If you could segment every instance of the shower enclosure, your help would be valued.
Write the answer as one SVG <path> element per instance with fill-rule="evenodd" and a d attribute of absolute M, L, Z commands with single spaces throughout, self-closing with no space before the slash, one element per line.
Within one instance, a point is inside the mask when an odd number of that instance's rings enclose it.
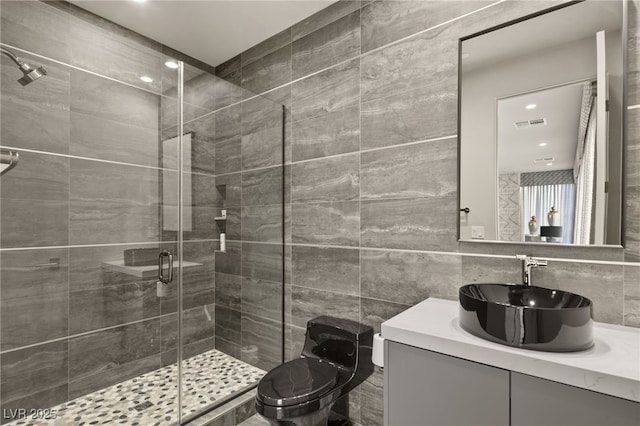
<path fill-rule="evenodd" d="M 41 77 L 23 87 L 17 80 L 23 76 L 15 60 L 3 53 L 0 86 L 0 148 L 4 157 L 20 159 L 0 176 L 0 400 L 3 424 L 72 424 L 110 419 L 124 424 L 182 424 L 254 387 L 265 372 L 283 361 L 283 162 L 283 107 L 182 61 L 184 56 L 64 2 L 1 1 L 1 47 L 34 68 L 45 67 Z"/>

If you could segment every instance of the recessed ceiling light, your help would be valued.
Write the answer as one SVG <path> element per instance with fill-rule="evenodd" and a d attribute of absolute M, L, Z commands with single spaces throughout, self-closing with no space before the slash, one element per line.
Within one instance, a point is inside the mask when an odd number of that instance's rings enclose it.
<path fill-rule="evenodd" d="M 144 82 L 149 83 L 153 82 L 153 79 L 148 76 L 143 76 L 139 78 Z"/>
<path fill-rule="evenodd" d="M 535 104 L 527 104 L 525 108 L 529 110 L 534 109 L 538 106 Z"/>
<path fill-rule="evenodd" d="M 148 0 L 133 0 L 134 2 L 143 3 L 147 1 Z"/>
<path fill-rule="evenodd" d="M 547 143 L 542 142 L 544 143 L 539 143 L 539 146 L 542 147 L 547 146 Z"/>
<path fill-rule="evenodd" d="M 177 69 L 179 66 L 177 62 L 173 60 L 169 60 L 165 62 L 165 66 L 172 69 Z"/>
<path fill-rule="evenodd" d="M 553 163 L 546 163 L 547 166 L 552 166 Z"/>

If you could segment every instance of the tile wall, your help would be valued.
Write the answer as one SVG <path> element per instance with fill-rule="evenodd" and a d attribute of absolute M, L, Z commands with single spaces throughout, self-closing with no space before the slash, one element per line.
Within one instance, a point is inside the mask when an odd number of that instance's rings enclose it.
<path fill-rule="evenodd" d="M 286 133 L 287 173 L 286 315 L 288 359 L 299 356 L 307 320 L 322 313 L 362 321 L 379 330 L 381 322 L 428 297 L 457 298 L 457 289 L 462 283 L 520 280 L 519 263 L 511 255 L 522 253 L 550 258 L 550 268 L 534 271 L 534 279 L 551 287 L 579 292 L 595 301 L 595 320 L 640 327 L 640 160 L 640 92 L 639 17 L 637 0 L 629 2 L 628 105 L 637 107 L 628 111 L 626 163 L 625 248 L 569 247 L 536 247 L 514 244 L 464 243 L 457 241 L 457 136 L 458 38 L 550 7 L 561 1 L 342 1 L 338 2 L 216 67 L 217 75 L 286 105 L 289 112 Z M 364 425 L 382 425 L 382 375 L 378 372 L 351 394 L 351 418 Z"/>
<path fill-rule="evenodd" d="M 268 369 L 281 362 L 282 299 L 282 246 L 282 155 L 275 149 L 282 146 L 282 107 L 252 95 L 213 75 L 213 68 L 64 2 L 1 1 L 1 41 L 30 63 L 46 65 L 50 74 L 24 88 L 14 81 L 21 75 L 12 62 L 2 54 L 1 106 L 2 144 L 19 152 L 20 164 L 0 180 L 0 402 L 2 410 L 47 408 L 177 361 L 177 288 L 171 286 L 166 297 L 157 297 L 155 269 L 142 274 L 120 266 L 125 249 L 143 248 L 176 250 L 177 235 L 162 223 L 163 205 L 177 205 L 177 189 L 166 199 L 166 186 L 177 181 L 177 152 L 163 152 L 162 141 L 178 135 L 177 72 L 163 66 L 168 57 L 186 61 L 184 96 L 185 131 L 193 135 L 186 178 L 190 179 L 192 220 L 185 235 L 183 259 L 191 264 L 184 269 L 183 304 L 184 356 L 191 356 L 217 347 L 251 363 Z M 220 254 L 218 234 L 226 228 L 228 251 Z M 213 220 L 224 207 L 230 212 L 227 223 Z M 141 82 L 141 75 L 152 76 L 153 83 Z M 215 279 L 221 282 L 216 294 Z"/>

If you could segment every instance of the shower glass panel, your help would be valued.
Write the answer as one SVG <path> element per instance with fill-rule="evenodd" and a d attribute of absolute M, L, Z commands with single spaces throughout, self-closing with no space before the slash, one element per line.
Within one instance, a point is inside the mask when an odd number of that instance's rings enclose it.
<path fill-rule="evenodd" d="M 283 361 L 283 175 L 283 106 L 272 101 L 243 90 L 230 82 L 185 64 L 184 71 L 182 129 L 163 129 L 163 138 L 170 139 L 182 134 L 182 238 L 178 238 L 185 261 L 182 270 L 182 292 L 180 300 L 181 358 L 181 401 L 184 420 L 217 406 L 254 387 L 265 372 Z"/>
<path fill-rule="evenodd" d="M 240 89 L 238 85 L 176 60 L 162 46 L 64 2 L 18 1 L 0 1 L 1 78 L 0 83 L 0 153 L 3 171 L 0 180 L 0 424 L 35 420 L 40 424 L 76 424 L 91 421 L 171 425 L 184 422 L 253 388 L 265 372 L 283 361 L 283 169 L 283 106 Z"/>
<path fill-rule="evenodd" d="M 170 155 L 160 143 L 163 128 L 179 118 L 162 116 L 161 107 L 178 109 L 179 97 L 164 94 L 163 85 L 179 83 L 177 71 L 158 66 L 144 69 L 153 82 L 138 81 L 86 65 L 74 65 L 58 50 L 35 52 L 11 37 L 14 9 L 3 3 L 2 45 L 29 63 L 45 65 L 48 74 L 24 87 L 15 80 L 21 75 L 11 58 L 3 56 L 0 94 L 1 148 L 18 153 L 20 161 L 0 178 L 0 342 L 2 423 L 42 417 L 72 425 L 98 418 L 119 419 L 121 415 L 147 425 L 160 411 L 167 423 L 178 421 L 178 373 L 175 362 L 177 301 L 178 273 L 170 284 L 169 297 L 160 294 L 157 285 L 159 253 L 164 249 L 179 257 L 177 241 L 162 234 L 163 196 L 177 201 L 177 144 L 173 148 L 174 162 L 163 161 Z M 145 53 L 161 63 L 162 55 L 151 51 Z M 41 10 L 55 14 L 57 10 L 47 6 Z M 163 184 L 164 179 L 176 183 L 171 187 Z"/>

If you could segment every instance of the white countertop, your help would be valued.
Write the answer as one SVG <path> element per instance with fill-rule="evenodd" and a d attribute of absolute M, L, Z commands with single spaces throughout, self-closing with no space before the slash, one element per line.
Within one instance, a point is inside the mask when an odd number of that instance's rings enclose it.
<path fill-rule="evenodd" d="M 586 389 L 634 401 L 640 402 L 640 329 L 594 322 L 595 346 L 586 351 L 566 353 L 543 352 L 514 348 L 485 340 L 470 334 L 460 327 L 458 321 L 458 302 L 431 298 L 412 307 L 382 324 L 382 337 L 388 340 L 492 366 Z"/>

